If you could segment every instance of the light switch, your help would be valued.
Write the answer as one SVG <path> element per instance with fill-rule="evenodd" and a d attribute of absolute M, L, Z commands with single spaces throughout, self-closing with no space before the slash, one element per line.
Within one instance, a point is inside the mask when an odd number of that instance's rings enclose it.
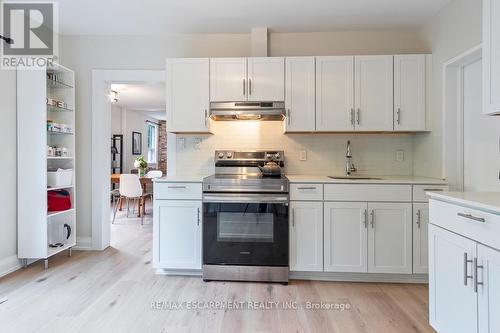
<path fill-rule="evenodd" d="M 306 161 L 307 159 L 307 151 L 305 150 L 301 150 L 299 155 L 300 155 L 299 157 L 300 161 Z"/>
<path fill-rule="evenodd" d="M 396 161 L 401 162 L 405 161 L 404 160 L 404 151 L 400 150 L 396 151 Z"/>

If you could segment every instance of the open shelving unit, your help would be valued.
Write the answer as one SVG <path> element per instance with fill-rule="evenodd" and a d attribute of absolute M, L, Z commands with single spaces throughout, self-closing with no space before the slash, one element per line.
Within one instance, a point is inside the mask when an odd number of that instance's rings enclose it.
<path fill-rule="evenodd" d="M 66 250 L 71 254 L 71 250 L 76 244 L 76 192 L 75 177 L 76 173 L 75 146 L 75 80 L 73 71 L 59 64 L 47 68 L 29 69 L 18 68 L 17 73 L 17 87 L 18 195 L 18 256 L 26 266 L 28 261 L 43 259 L 47 269 L 49 257 Z M 54 190 L 64 190 L 69 193 L 71 200 L 71 208 L 63 211 L 48 211 L 47 194 Z M 59 169 L 72 169 L 72 183 L 64 186 L 48 187 L 47 172 Z M 48 156 L 49 147 L 66 148 L 67 156 Z M 49 129 L 49 124 L 64 124 L 70 129 L 66 132 Z M 63 106 L 49 105 L 49 99 L 64 102 Z M 52 246 L 57 243 L 61 244 L 56 247 Z M 67 236 L 70 229 L 71 233 Z"/>

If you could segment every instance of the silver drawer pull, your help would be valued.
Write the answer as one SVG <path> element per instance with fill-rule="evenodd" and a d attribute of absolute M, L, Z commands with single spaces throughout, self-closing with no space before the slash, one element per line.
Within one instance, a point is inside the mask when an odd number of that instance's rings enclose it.
<path fill-rule="evenodd" d="M 458 213 L 456 214 L 461 217 L 462 217 L 476 221 L 484 223 L 486 222 L 484 218 L 480 217 L 473 216 L 472 214 Z"/>
<path fill-rule="evenodd" d="M 315 190 L 318 188 L 314 187 L 299 187 L 296 189 L 303 190 Z"/>
<path fill-rule="evenodd" d="M 478 293 L 478 286 L 481 285 L 481 286 L 485 284 L 484 283 L 479 281 L 479 278 L 478 269 L 484 269 L 484 266 L 482 265 L 478 265 L 478 260 L 476 256 L 473 261 L 474 261 L 473 266 L 474 264 L 474 278 L 475 276 L 474 289 L 475 293 Z"/>
<path fill-rule="evenodd" d="M 422 191 L 427 192 L 441 192 L 445 190 L 443 189 L 425 189 Z"/>
<path fill-rule="evenodd" d="M 464 286 L 467 286 L 468 284 L 468 279 L 473 279 L 473 275 L 469 275 L 468 272 L 468 263 L 472 263 L 474 261 L 468 259 L 468 255 L 465 251 L 464 253 L 463 262 L 463 280 Z"/>
<path fill-rule="evenodd" d="M 168 186 L 168 188 L 175 189 L 186 189 L 186 186 Z"/>

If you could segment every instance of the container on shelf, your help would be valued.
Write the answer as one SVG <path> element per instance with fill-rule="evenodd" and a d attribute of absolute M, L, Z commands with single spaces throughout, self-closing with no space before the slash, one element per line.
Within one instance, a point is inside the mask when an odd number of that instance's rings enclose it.
<path fill-rule="evenodd" d="M 53 187 L 57 187 L 68 186 L 72 185 L 73 177 L 73 169 L 60 169 L 60 168 L 55 171 L 48 171 L 47 174 L 47 186 L 51 188 Z"/>

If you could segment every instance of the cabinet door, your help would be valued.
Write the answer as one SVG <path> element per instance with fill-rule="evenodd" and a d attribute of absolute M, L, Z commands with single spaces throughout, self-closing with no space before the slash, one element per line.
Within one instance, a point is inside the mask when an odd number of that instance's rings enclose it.
<path fill-rule="evenodd" d="M 500 332 L 500 302 L 500 251 L 495 250 L 482 245 L 478 244 L 478 265 L 484 268 L 478 268 L 478 274 L 476 278 L 483 285 L 478 285 L 478 308 L 479 333 L 489 333 Z"/>
<path fill-rule="evenodd" d="M 306 132 L 315 130 L 315 61 L 314 57 L 289 57 L 285 59 L 286 68 L 285 95 L 285 101 L 287 113 L 287 117 L 285 123 L 285 132 Z"/>
<path fill-rule="evenodd" d="M 210 60 L 210 101 L 246 101 L 248 84 L 247 77 L 247 58 L 214 58 Z"/>
<path fill-rule="evenodd" d="M 330 56 L 326 57 L 316 57 L 316 131 L 354 131 L 354 98 L 353 93 L 354 85 L 354 57 L 350 56 Z"/>
<path fill-rule="evenodd" d="M 420 203 L 416 204 L 413 204 L 413 273 L 421 273 L 425 274 L 428 273 L 428 234 L 429 212 L 428 204 L 424 203 Z"/>
<path fill-rule="evenodd" d="M 393 131 L 393 56 L 384 56 L 355 56 L 355 97 L 356 119 L 356 130 L 363 131 Z"/>
<path fill-rule="evenodd" d="M 364 202 L 324 202 L 324 272 L 367 272 L 367 204 Z"/>
<path fill-rule="evenodd" d="M 290 204 L 291 211 L 290 236 L 290 271 L 323 271 L 323 202 L 305 202 L 295 201 Z"/>
<path fill-rule="evenodd" d="M 285 80 L 284 71 L 284 58 L 280 57 L 253 57 L 248 59 L 248 101 L 284 101 Z"/>
<path fill-rule="evenodd" d="M 429 230 L 429 320 L 432 327 L 440 333 L 477 333 L 477 297 L 473 290 L 472 269 L 472 260 L 476 254 L 476 243 L 468 239 L 431 224 Z"/>
<path fill-rule="evenodd" d="M 175 132 L 209 132 L 209 117 L 208 119 L 209 101 L 209 60 L 205 58 L 197 58 L 195 59 L 167 59 L 166 66 L 166 89 L 167 123 L 168 131 Z"/>
<path fill-rule="evenodd" d="M 394 131 L 422 131 L 426 129 L 426 97 L 425 93 L 426 83 L 426 55 L 396 55 L 394 58 Z"/>
<path fill-rule="evenodd" d="M 483 75 L 483 112 L 489 115 L 500 114 L 500 22 L 497 17 L 500 17 L 500 2 L 497 0 L 483 0 Z"/>
<path fill-rule="evenodd" d="M 163 200 L 155 200 L 155 221 L 157 225 L 155 229 L 158 238 L 154 247 L 157 257 L 158 268 L 173 269 L 201 269 L 201 201 Z"/>
<path fill-rule="evenodd" d="M 368 203 L 369 216 L 368 247 L 368 272 L 373 273 L 412 273 L 412 205 L 408 203 Z"/>

